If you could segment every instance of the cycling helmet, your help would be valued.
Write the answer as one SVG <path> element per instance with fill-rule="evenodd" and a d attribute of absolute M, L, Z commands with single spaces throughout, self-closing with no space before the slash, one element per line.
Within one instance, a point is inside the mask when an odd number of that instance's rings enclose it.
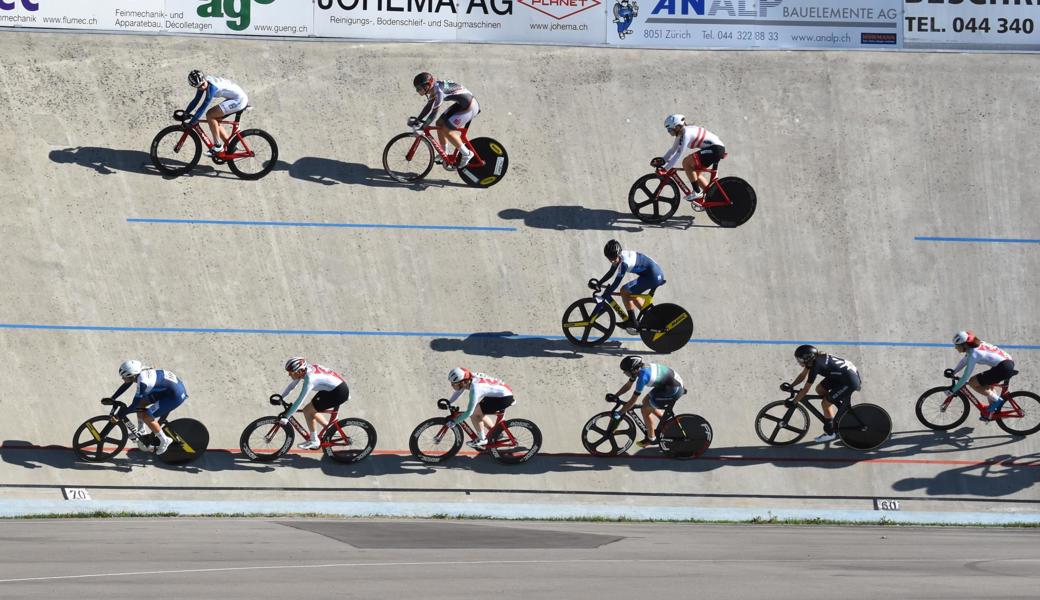
<path fill-rule="evenodd" d="M 954 346 L 970 344 L 974 343 L 977 338 L 970 330 L 966 331 L 961 331 L 956 334 L 953 338 L 953 342 Z"/>
<path fill-rule="evenodd" d="M 417 92 L 423 94 L 427 93 L 434 83 L 435 79 L 433 75 L 427 72 L 422 72 L 415 76 L 413 80 L 413 85 Z"/>
<path fill-rule="evenodd" d="M 305 358 L 301 357 L 290 357 L 285 364 L 285 370 L 290 373 L 293 373 L 306 368 L 308 366 Z"/>
<path fill-rule="evenodd" d="M 196 69 L 191 71 L 188 75 L 188 81 L 191 86 L 197 88 L 205 81 L 205 77 L 204 73 Z"/>
<path fill-rule="evenodd" d="M 620 363 L 620 368 L 623 372 L 630 373 L 639 369 L 643 366 L 643 360 L 637 356 L 625 356 Z"/>
<path fill-rule="evenodd" d="M 119 370 L 119 374 L 121 378 L 126 379 L 131 377 L 135 377 L 141 373 L 143 366 L 141 362 L 137 360 L 127 360 L 120 365 Z"/>
<path fill-rule="evenodd" d="M 815 359 L 819 352 L 817 348 L 811 345 L 800 345 L 795 351 L 795 356 L 798 362 L 804 366 L 814 359 Z"/>
<path fill-rule="evenodd" d="M 686 124 L 684 115 L 678 114 L 672 114 L 666 117 L 664 124 L 666 129 L 669 133 L 674 133 L 674 130 L 681 126 L 685 126 Z"/>
<path fill-rule="evenodd" d="M 622 250 L 621 244 L 616 240 L 611 240 L 607 242 L 604 248 L 604 254 L 607 259 L 612 261 L 616 259 L 620 254 Z"/>
<path fill-rule="evenodd" d="M 466 369 L 460 367 L 456 367 L 449 372 L 448 379 L 452 385 L 462 382 L 471 378 L 472 374 Z"/>

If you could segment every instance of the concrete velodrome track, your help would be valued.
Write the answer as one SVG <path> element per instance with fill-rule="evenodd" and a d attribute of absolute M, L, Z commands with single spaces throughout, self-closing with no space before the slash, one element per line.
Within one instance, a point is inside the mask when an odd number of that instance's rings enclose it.
<path fill-rule="evenodd" d="M 677 52 L 507 46 L 333 43 L 7 32 L 0 34 L 0 152 L 2 156 L 0 335 L 0 456 L 3 514 L 64 510 L 58 486 L 90 487 L 95 508 L 163 506 L 186 512 L 301 509 L 334 512 L 347 501 L 382 514 L 450 512 L 517 514 L 536 504 L 543 516 L 612 510 L 639 517 L 641 508 L 843 511 L 872 510 L 874 498 L 900 498 L 906 511 L 978 513 L 980 519 L 1034 518 L 1040 511 L 1040 436 L 1016 439 L 972 417 L 947 436 L 926 431 L 914 417 L 913 401 L 959 358 L 947 343 L 953 332 L 966 327 L 1011 350 L 1022 373 L 1015 387 L 1039 389 L 1038 243 L 927 242 L 917 237 L 1040 239 L 1035 195 L 1037 114 L 1031 102 L 1040 83 L 1040 66 L 1034 56 L 807 52 Z M 680 303 L 695 313 L 695 341 L 662 361 L 678 370 L 692 390 L 679 407 L 704 415 L 716 429 L 712 451 L 697 461 L 666 461 L 651 453 L 612 460 L 585 457 L 578 437 L 583 423 L 622 382 L 616 363 L 625 353 L 647 353 L 637 340 L 580 353 L 559 338 L 562 309 L 588 292 L 583 282 L 607 270 L 600 248 L 612 237 L 657 259 L 669 279 L 657 298 Z M 77 464 L 67 448 L 74 430 L 119 383 L 115 368 L 128 356 L 171 369 L 185 380 L 192 399 L 178 413 L 207 423 L 215 450 L 187 469 L 163 468 L 135 451 L 110 464 Z M 353 391 L 347 411 L 372 421 L 379 433 L 378 454 L 351 468 L 297 453 L 279 465 L 251 465 L 236 451 L 242 427 L 270 410 L 265 398 L 287 383 L 281 364 L 297 353 L 345 373 Z M 765 448 L 752 429 L 755 414 L 797 370 L 790 352 L 805 339 L 854 361 L 865 378 L 860 400 L 881 404 L 892 414 L 895 432 L 887 446 L 867 454 L 809 443 L 787 448 Z M 453 174 L 433 172 L 426 187 L 410 188 L 387 180 L 379 163 L 383 145 L 421 105 L 409 82 L 421 68 L 460 81 L 475 91 L 484 109 L 473 131 L 503 141 L 512 161 L 505 181 L 487 191 L 464 188 Z M 242 83 L 256 108 L 245 119 L 277 137 L 281 154 L 277 170 L 259 182 L 239 181 L 223 167 L 203 166 L 190 176 L 165 180 L 148 165 L 149 140 L 190 97 L 184 74 L 195 66 Z M 758 212 L 740 229 L 720 229 L 685 208 L 667 227 L 643 226 L 626 212 L 627 188 L 670 143 L 661 120 L 675 110 L 720 134 L 730 152 L 723 171 L 747 178 L 758 191 Z M 533 419 L 544 430 L 544 455 L 517 469 L 472 456 L 432 469 L 405 457 L 409 433 L 449 391 L 445 373 L 456 364 L 495 374 L 512 385 L 520 402 L 509 414 Z M 458 229 L 268 226 L 263 222 L 463 227 Z M 247 224 L 159 223 L 132 219 L 239 221 Z"/>

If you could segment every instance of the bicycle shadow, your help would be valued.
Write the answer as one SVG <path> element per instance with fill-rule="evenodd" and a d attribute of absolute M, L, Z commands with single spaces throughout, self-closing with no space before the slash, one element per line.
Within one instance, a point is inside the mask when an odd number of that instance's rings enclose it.
<path fill-rule="evenodd" d="M 350 163 L 332 159 L 317 157 L 301 157 L 288 168 L 289 176 L 301 180 L 328 186 L 340 184 L 357 184 L 375 187 L 407 187 L 400 183 L 390 179 L 382 169 L 375 169 L 361 163 Z"/>
<path fill-rule="evenodd" d="M 579 359 L 588 354 L 619 356 L 634 354 L 654 354 L 650 351 L 625 348 L 620 341 L 609 340 L 601 345 L 590 347 L 576 347 L 564 338 L 553 338 L 537 336 L 518 335 L 510 331 L 484 332 L 471 334 L 465 338 L 436 338 L 430 341 L 430 349 L 439 352 L 462 352 L 469 355 L 499 358 L 505 357 L 516 358 L 552 358 Z"/>
<path fill-rule="evenodd" d="M 1040 482 L 1040 452 L 1019 456 L 1007 454 L 998 455 L 982 463 L 953 468 L 930 478 L 910 477 L 893 483 L 892 488 L 897 491 L 907 492 L 921 490 L 928 496 L 965 495 L 994 498 L 1011 495 L 1025 490 Z"/>
<path fill-rule="evenodd" d="M 684 230 L 694 227 L 718 227 L 714 225 L 697 225 L 693 216 L 686 215 L 675 217 L 659 224 L 648 224 L 640 221 L 630 214 L 606 209 L 593 209 L 576 205 L 566 206 L 544 206 L 528 211 L 517 208 L 505 209 L 499 212 L 498 217 L 508 220 L 522 220 L 527 227 L 560 231 L 579 230 L 618 231 L 636 233 L 648 229 L 671 229 Z"/>
<path fill-rule="evenodd" d="M 28 441 L 22 440 L 5 440 L 0 445 L 0 459 L 5 463 L 27 469 L 36 469 L 45 467 L 83 471 L 111 471 L 128 472 L 140 462 L 137 458 L 142 458 L 145 454 L 135 450 L 131 452 L 141 455 L 140 457 L 123 454 L 109 461 L 101 463 L 91 463 L 78 460 L 71 449 L 59 445 L 37 446 Z"/>
<path fill-rule="evenodd" d="M 102 175 L 109 175 L 121 171 L 133 173 L 159 176 L 163 175 L 151 164 L 150 155 L 146 152 L 135 150 L 114 149 L 99 147 L 72 147 L 50 151 L 49 158 L 54 162 L 60 164 L 74 164 L 89 168 Z"/>

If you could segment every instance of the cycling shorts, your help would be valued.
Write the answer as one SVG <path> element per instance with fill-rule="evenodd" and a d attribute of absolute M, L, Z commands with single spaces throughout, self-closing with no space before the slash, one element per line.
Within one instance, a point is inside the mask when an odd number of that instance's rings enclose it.
<path fill-rule="evenodd" d="M 684 394 L 684 389 L 682 385 L 677 385 L 670 388 L 660 389 L 656 388 L 650 391 L 647 397 L 647 402 L 652 409 L 665 410 L 672 407 Z"/>
<path fill-rule="evenodd" d="M 511 394 L 510 396 L 494 397 L 486 397 L 480 401 L 479 406 L 482 413 L 486 415 L 496 413 L 504 410 L 512 405 L 515 401 L 514 397 Z"/>
<path fill-rule="evenodd" d="M 244 109 L 248 104 L 248 97 L 244 94 L 237 99 L 231 100 L 225 100 L 218 105 L 223 112 L 224 116 Z"/>
<path fill-rule="evenodd" d="M 622 287 L 631 294 L 641 294 L 661 286 L 665 283 L 663 273 L 658 269 L 650 269 L 640 274 L 638 278 L 629 282 Z"/>
<path fill-rule="evenodd" d="M 474 97 L 468 105 L 461 102 L 456 102 L 445 111 L 438 120 L 438 125 L 445 127 L 451 130 L 456 130 L 468 127 L 470 123 L 477 115 L 480 111 L 479 103 Z"/>
<path fill-rule="evenodd" d="M 144 408 L 145 412 L 154 419 L 159 419 L 167 416 L 187 400 L 188 395 L 182 384 L 164 393 L 153 395 L 150 399 L 152 403 Z"/>
<path fill-rule="evenodd" d="M 858 374 L 850 371 L 844 378 L 826 378 L 819 383 L 827 390 L 826 399 L 836 406 L 840 407 L 850 401 L 853 393 L 861 389 L 861 380 Z"/>
<path fill-rule="evenodd" d="M 712 168 L 718 164 L 726 155 L 725 147 L 721 145 L 712 145 L 693 152 L 695 159 L 698 164 L 699 168 Z"/>
<path fill-rule="evenodd" d="M 316 393 L 311 403 L 317 411 L 325 411 L 337 408 L 344 403 L 349 400 L 349 388 L 345 382 L 339 384 L 336 388 L 326 391 L 321 391 Z"/>
<path fill-rule="evenodd" d="M 1014 370 L 1014 362 L 1011 360 L 1004 360 L 992 368 L 985 372 L 978 375 L 977 380 L 981 385 L 988 386 L 996 385 L 1012 377 Z"/>

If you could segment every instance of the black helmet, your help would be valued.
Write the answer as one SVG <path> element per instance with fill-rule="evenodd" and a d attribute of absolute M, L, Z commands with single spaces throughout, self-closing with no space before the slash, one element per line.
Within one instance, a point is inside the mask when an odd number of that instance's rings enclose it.
<path fill-rule="evenodd" d="M 620 363 L 620 369 L 624 372 L 628 373 L 637 370 L 643 366 L 643 360 L 637 356 L 625 356 Z"/>
<path fill-rule="evenodd" d="M 621 244 L 617 240 L 613 240 L 608 241 L 604 248 L 604 254 L 607 259 L 613 261 L 619 256 L 622 250 Z"/>
<path fill-rule="evenodd" d="M 427 72 L 421 72 L 413 78 L 413 86 L 417 92 L 425 94 L 433 84 L 435 80 L 434 76 Z"/>
<path fill-rule="evenodd" d="M 819 352 L 817 348 L 811 345 L 803 344 L 796 349 L 794 354 L 798 362 L 804 366 L 814 359 L 815 359 Z"/>
<path fill-rule="evenodd" d="M 191 71 L 188 75 L 188 81 L 191 86 L 197 88 L 202 84 L 205 79 L 204 73 L 197 69 Z"/>

